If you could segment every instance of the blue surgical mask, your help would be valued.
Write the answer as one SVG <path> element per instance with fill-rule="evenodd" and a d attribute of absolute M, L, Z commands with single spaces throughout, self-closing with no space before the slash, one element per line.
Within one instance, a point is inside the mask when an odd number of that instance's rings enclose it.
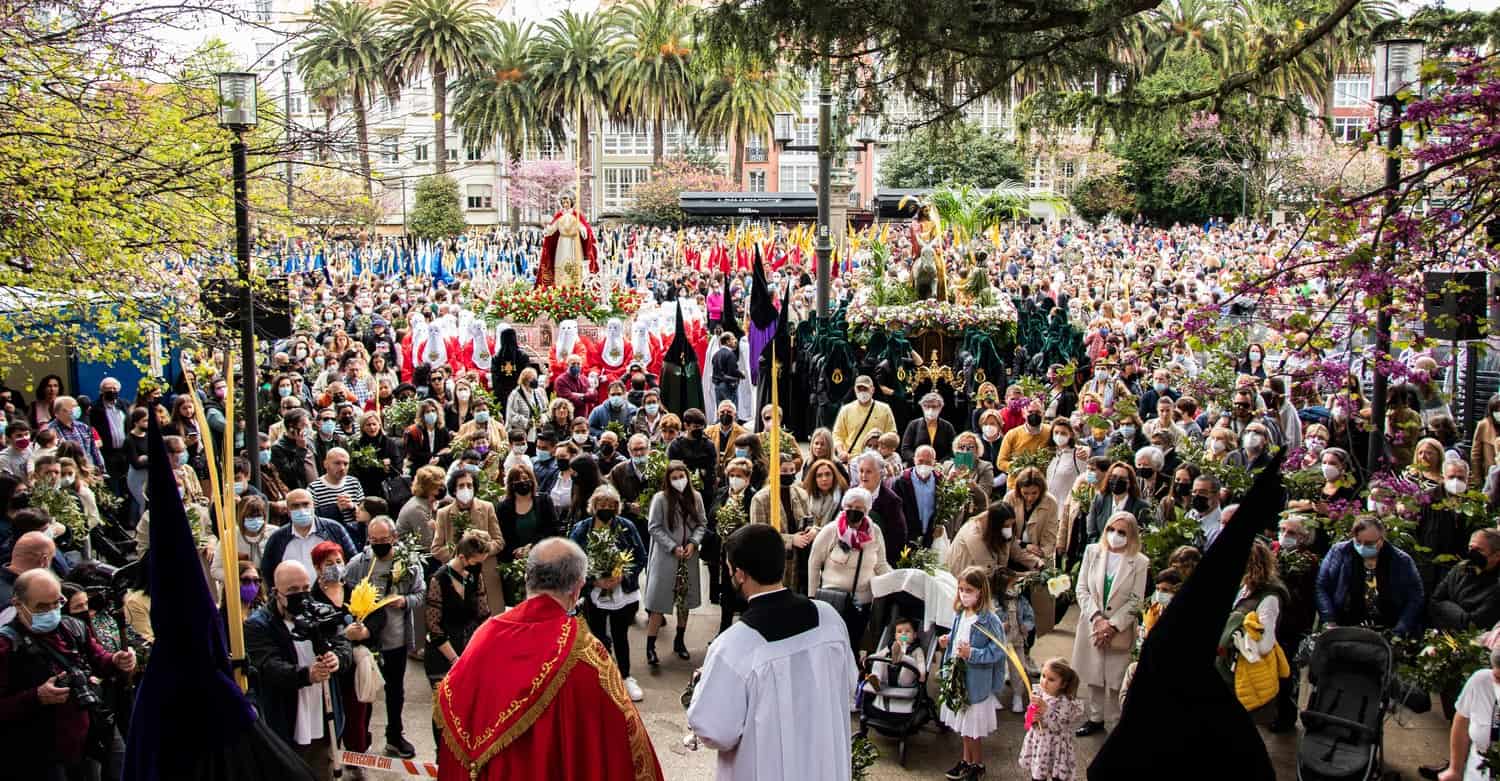
<path fill-rule="evenodd" d="M 305 529 L 313 525 L 315 517 L 313 508 L 297 508 L 290 510 L 290 515 L 293 525 L 298 528 Z"/>
<path fill-rule="evenodd" d="M 336 429 L 336 425 L 335 421 L 329 420 L 325 420 L 320 423 L 320 433 L 324 436 L 332 436 Z"/>
<path fill-rule="evenodd" d="M 182 466 L 187 464 L 189 460 L 188 452 L 183 451 L 176 454 L 176 461 L 178 466 Z"/>
<path fill-rule="evenodd" d="M 612 395 L 609 399 L 609 405 L 613 408 L 617 409 L 623 407 L 625 400 L 624 396 L 620 395 Z"/>
<path fill-rule="evenodd" d="M 1168 387 L 1166 383 L 1161 382 L 1153 383 L 1153 387 L 1157 393 L 1161 394 L 1166 392 Z"/>
<path fill-rule="evenodd" d="M 740 458 L 749 458 L 750 452 L 748 448 L 740 448 L 736 447 L 735 450 L 735 457 Z"/>
<path fill-rule="evenodd" d="M 1086 473 L 1085 478 L 1087 483 L 1091 485 L 1096 485 L 1099 481 L 1099 475 L 1095 472 L 1090 472 Z"/>
<path fill-rule="evenodd" d="M 279 386 L 278 389 L 278 393 L 280 397 L 284 398 L 288 397 L 292 394 L 292 390 L 291 386 Z"/>
<path fill-rule="evenodd" d="M 258 517 L 246 517 L 243 524 L 245 531 L 250 534 L 258 534 L 264 528 L 265 522 L 264 518 Z"/>
<path fill-rule="evenodd" d="M 632 463 L 639 469 L 643 469 L 647 465 L 649 458 L 648 456 L 632 456 L 631 459 Z"/>
<path fill-rule="evenodd" d="M 647 403 L 645 406 L 645 410 L 648 415 L 653 415 L 657 414 L 660 406 L 656 403 Z"/>
<path fill-rule="evenodd" d="M 1353 545 L 1356 552 L 1363 558 L 1375 558 L 1378 554 L 1379 547 L 1376 545 L 1366 545 L 1356 542 Z"/>
<path fill-rule="evenodd" d="M 553 456 L 550 451 L 541 451 L 539 450 L 532 459 L 534 463 L 544 463 L 552 460 Z"/>
<path fill-rule="evenodd" d="M 428 412 L 423 414 L 423 420 L 426 425 L 431 426 L 435 425 L 437 421 L 437 414 L 433 412 Z"/>
<path fill-rule="evenodd" d="M 479 411 L 474 414 L 474 421 L 480 425 L 486 425 L 490 420 L 490 414 L 486 411 Z"/>
<path fill-rule="evenodd" d="M 31 631 L 38 633 L 49 633 L 57 629 L 61 620 L 61 607 L 55 607 L 48 611 L 33 614 L 31 621 Z"/>
<path fill-rule="evenodd" d="M 569 366 L 568 371 L 569 375 L 575 377 L 579 376 L 581 373 L 581 366 Z"/>
<path fill-rule="evenodd" d="M 268 465 L 271 460 L 271 451 L 268 449 L 262 449 L 258 451 L 258 458 L 261 465 Z"/>

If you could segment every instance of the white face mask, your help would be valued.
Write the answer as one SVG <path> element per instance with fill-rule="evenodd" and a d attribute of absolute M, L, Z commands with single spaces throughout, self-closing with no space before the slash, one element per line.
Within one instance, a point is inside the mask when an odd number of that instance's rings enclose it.
<path fill-rule="evenodd" d="M 917 477 L 924 481 L 930 478 L 933 472 L 933 466 L 926 464 L 919 464 L 914 467 L 914 471 Z"/>
<path fill-rule="evenodd" d="M 997 437 L 999 433 L 999 428 L 993 424 L 982 426 L 983 435 L 988 439 L 993 439 Z"/>
<path fill-rule="evenodd" d="M 1004 539 L 1011 539 L 1013 535 L 1013 528 L 1007 527 L 1002 530 L 1002 535 Z"/>
<path fill-rule="evenodd" d="M 1326 481 L 1333 481 L 1339 478 L 1342 470 L 1339 466 L 1331 464 L 1322 464 L 1321 469 L 1322 473 Z"/>
<path fill-rule="evenodd" d="M 1459 495 L 1464 493 L 1467 488 L 1466 481 L 1458 478 L 1451 478 L 1444 481 L 1444 486 L 1446 491 L 1452 495 Z"/>
<path fill-rule="evenodd" d="M 1496 423 L 1500 423 L 1500 411 L 1497 411 L 1491 414 L 1492 418 Z"/>
<path fill-rule="evenodd" d="M 860 404 L 869 404 L 873 396 L 871 392 L 867 391 L 858 391 L 856 396 Z"/>
<path fill-rule="evenodd" d="M 576 443 L 581 445 L 586 443 L 588 440 L 588 434 L 584 433 L 574 433 L 572 436 L 572 440 Z"/>
<path fill-rule="evenodd" d="M 1209 442 L 1209 447 L 1211 452 L 1216 454 L 1223 453 L 1225 446 L 1222 440 L 1216 439 L 1211 439 Z"/>
<path fill-rule="evenodd" d="M 683 477 L 679 477 L 671 479 L 671 485 L 673 489 L 679 492 L 684 492 L 688 485 L 688 479 Z"/>
<path fill-rule="evenodd" d="M 1070 438 L 1066 433 L 1055 433 L 1053 436 L 1053 441 L 1057 447 L 1066 447 Z"/>
<path fill-rule="evenodd" d="M 1118 531 L 1111 531 L 1107 533 L 1106 538 L 1108 544 L 1112 550 L 1117 550 L 1122 549 L 1126 546 L 1128 539 L 1126 535 Z"/>
<path fill-rule="evenodd" d="M 1287 533 L 1283 533 L 1279 536 L 1278 540 L 1280 548 L 1284 550 L 1290 550 L 1297 547 L 1297 541 L 1295 537 Z"/>
<path fill-rule="evenodd" d="M 971 591 L 959 592 L 959 599 L 962 606 L 968 609 L 973 609 L 977 605 L 979 596 L 977 592 Z"/>
<path fill-rule="evenodd" d="M 1259 433 L 1247 433 L 1244 439 L 1244 447 L 1248 450 L 1259 450 L 1263 444 L 1263 438 Z"/>
<path fill-rule="evenodd" d="M 455 498 L 459 504 L 466 505 L 473 501 L 474 495 L 473 489 L 469 488 L 460 488 L 454 493 Z"/>
<path fill-rule="evenodd" d="M 940 413 L 940 410 L 935 408 L 923 408 L 923 415 L 926 420 L 931 421 L 935 421 L 938 417 Z"/>
<path fill-rule="evenodd" d="M 737 492 L 744 490 L 748 483 L 748 479 L 741 477 L 735 476 L 729 478 L 729 484 L 732 490 Z"/>
<path fill-rule="evenodd" d="M 1308 438 L 1306 442 L 1307 449 L 1312 452 L 1321 452 L 1325 446 L 1326 443 L 1320 438 Z"/>

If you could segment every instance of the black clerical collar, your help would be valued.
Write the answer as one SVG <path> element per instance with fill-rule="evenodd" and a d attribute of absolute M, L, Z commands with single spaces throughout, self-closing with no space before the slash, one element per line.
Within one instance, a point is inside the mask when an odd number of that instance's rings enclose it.
<path fill-rule="evenodd" d="M 776 642 L 811 630 L 817 627 L 819 620 L 817 608 L 810 600 L 787 589 L 759 594 L 751 599 L 742 615 L 742 622 L 757 632 L 768 642 Z"/>

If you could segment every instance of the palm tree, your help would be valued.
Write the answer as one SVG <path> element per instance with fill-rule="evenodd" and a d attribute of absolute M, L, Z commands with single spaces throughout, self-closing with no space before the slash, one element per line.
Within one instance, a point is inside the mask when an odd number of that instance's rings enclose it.
<path fill-rule="evenodd" d="M 698 98 L 696 124 L 701 135 L 726 136 L 732 148 L 732 176 L 737 187 L 743 183 L 744 165 L 743 152 L 746 139 L 756 135 L 770 137 L 775 113 L 792 112 L 799 103 L 803 88 L 803 79 L 790 68 L 779 68 L 776 63 L 764 61 L 752 53 L 737 49 L 722 53 L 714 64 L 706 67 Z"/>
<path fill-rule="evenodd" d="M 547 21 L 536 51 L 543 106 L 549 111 L 574 116 L 579 149 L 577 163 L 582 171 L 590 171 L 591 151 L 588 142 L 590 118 L 597 109 L 606 105 L 609 98 L 608 19 L 605 14 L 577 14 L 569 10 Z M 592 206 L 590 181 L 581 174 L 577 204 L 585 213 Z"/>
<path fill-rule="evenodd" d="M 667 121 L 687 118 L 693 83 L 690 67 L 692 24 L 692 10 L 680 0 L 628 0 L 614 15 L 612 21 L 617 40 L 610 53 L 609 88 L 613 111 L 625 117 L 651 124 L 653 164 L 659 165 L 664 155 L 664 127 Z"/>
<path fill-rule="evenodd" d="M 306 84 L 311 73 L 320 66 L 326 65 L 346 73 L 354 107 L 360 165 L 367 196 L 372 195 L 372 188 L 367 117 L 367 102 L 372 92 L 381 86 L 384 54 L 381 44 L 381 21 L 376 11 L 357 0 L 332 0 L 315 7 L 306 32 L 307 37 L 296 49 L 299 73 Z"/>
<path fill-rule="evenodd" d="M 496 138 L 500 138 L 508 163 L 513 164 L 521 158 L 527 142 L 538 142 L 547 137 L 564 138 L 561 115 L 544 111 L 536 66 L 537 41 L 529 23 L 500 22 L 495 43 L 485 55 L 482 68 L 460 79 L 454 86 L 455 119 L 463 134 L 482 150 L 489 148 Z M 519 210 L 511 209 L 512 228 L 519 227 Z"/>
<path fill-rule="evenodd" d="M 447 83 L 450 76 L 458 77 L 480 68 L 484 52 L 491 47 L 494 36 L 494 21 L 478 0 L 394 0 L 385 8 L 385 16 L 392 29 L 387 47 L 394 64 L 407 74 L 414 74 L 426 67 L 432 75 L 435 160 L 436 174 L 443 175 L 446 171 L 446 129 Z"/>
<path fill-rule="evenodd" d="M 325 120 L 323 137 L 319 144 L 319 159 L 325 161 L 329 158 L 332 120 L 340 99 L 348 92 L 349 78 L 348 73 L 327 61 L 316 63 L 305 69 L 298 66 L 310 106 L 315 106 L 322 110 Z"/>

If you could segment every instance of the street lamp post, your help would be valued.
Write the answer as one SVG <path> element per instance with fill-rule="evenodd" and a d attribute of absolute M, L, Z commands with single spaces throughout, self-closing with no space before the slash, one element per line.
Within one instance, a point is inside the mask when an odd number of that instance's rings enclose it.
<path fill-rule="evenodd" d="M 1374 58 L 1374 102 L 1390 108 L 1390 120 L 1387 131 L 1387 154 L 1384 183 L 1387 197 L 1383 219 L 1388 222 L 1395 212 L 1400 176 L 1400 161 L 1396 154 L 1402 143 L 1401 118 L 1403 95 L 1406 91 L 1420 89 L 1419 72 L 1424 53 L 1424 42 L 1419 39 L 1389 39 L 1376 42 Z M 1388 291 L 1380 296 L 1377 312 L 1372 390 L 1371 427 L 1368 441 L 1367 466 L 1373 471 L 1383 451 L 1386 423 L 1387 378 L 1381 369 L 1381 362 L 1388 357 L 1391 347 L 1391 297 Z M 1387 241 L 1384 255 L 1388 268 L 1395 264 L 1395 241 Z"/>
<path fill-rule="evenodd" d="M 284 95 L 285 113 L 284 122 L 285 142 L 287 146 L 285 165 L 285 197 L 289 224 L 294 218 L 293 172 L 292 111 L 291 78 L 292 68 L 292 59 L 289 53 L 284 56 L 282 64 L 282 70 L 284 82 Z"/>
<path fill-rule="evenodd" d="M 1241 160 L 1242 176 L 1241 218 L 1244 219 L 1248 217 L 1247 204 L 1248 180 L 1252 166 L 1252 162 L 1248 157 Z"/>
<path fill-rule="evenodd" d="M 245 416 L 245 440 L 247 457 L 251 471 L 251 484 L 261 486 L 259 454 L 258 425 L 253 293 L 248 216 L 247 172 L 247 150 L 242 134 L 257 124 L 257 106 L 256 77 L 254 73 L 225 72 L 218 74 L 219 125 L 235 133 L 232 145 L 236 248 L 236 258 L 240 280 L 242 382 Z M 226 432 L 225 448 L 233 447 L 233 432 Z"/>
<path fill-rule="evenodd" d="M 817 220 L 817 241 L 815 250 L 817 263 L 816 312 L 825 323 L 829 314 L 832 246 L 830 232 L 831 207 L 830 194 L 832 155 L 831 115 L 832 111 L 832 92 L 830 67 L 826 59 L 821 68 L 819 99 Z"/>

